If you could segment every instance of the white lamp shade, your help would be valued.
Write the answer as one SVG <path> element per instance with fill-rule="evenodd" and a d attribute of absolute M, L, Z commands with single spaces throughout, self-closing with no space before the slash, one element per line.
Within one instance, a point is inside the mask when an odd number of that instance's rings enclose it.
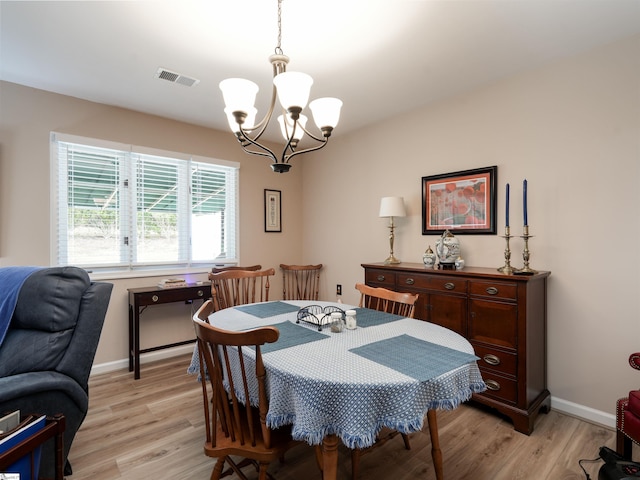
<path fill-rule="evenodd" d="M 309 97 L 311 87 L 313 83 L 313 79 L 307 74 L 299 72 L 283 72 L 274 77 L 273 82 L 276 86 L 279 100 L 283 108 L 288 111 L 292 107 L 298 107 L 302 109 L 306 107 Z"/>
<path fill-rule="evenodd" d="M 247 116 L 245 120 L 243 125 L 243 129 L 248 130 L 252 128 L 255 124 L 255 120 L 257 113 L 257 109 L 251 106 L 251 109 L 247 112 Z M 229 108 L 225 108 L 224 111 L 227 117 L 230 128 L 232 132 L 236 133 L 240 132 L 240 128 L 233 114 L 233 110 Z"/>
<path fill-rule="evenodd" d="M 298 125 L 296 125 L 295 132 L 293 132 L 294 125 L 292 120 L 287 116 L 279 115 L 278 120 L 283 138 L 288 142 L 292 133 L 295 140 L 300 141 L 304 135 L 304 131 L 302 127 L 306 127 L 307 117 L 303 115 L 300 115 L 298 121 Z"/>
<path fill-rule="evenodd" d="M 403 197 L 382 197 L 380 205 L 379 217 L 403 217 L 406 215 Z"/>
<path fill-rule="evenodd" d="M 326 127 L 336 128 L 340 116 L 340 112 L 343 102 L 337 98 L 327 97 L 314 100 L 309 105 L 309 106 L 313 114 L 314 121 L 319 129 Z"/>
<path fill-rule="evenodd" d="M 226 107 L 232 112 L 239 111 L 249 113 L 254 106 L 257 93 L 259 89 L 258 85 L 249 80 L 238 78 L 229 78 L 220 82 L 219 87 L 221 89 Z"/>

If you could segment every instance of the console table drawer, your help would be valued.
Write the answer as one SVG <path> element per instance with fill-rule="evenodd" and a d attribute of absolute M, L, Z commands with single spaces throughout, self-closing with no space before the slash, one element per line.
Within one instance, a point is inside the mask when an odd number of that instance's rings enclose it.
<path fill-rule="evenodd" d="M 517 291 L 517 285 L 509 283 L 493 282 L 489 282 L 469 281 L 469 291 L 470 295 L 485 296 L 496 298 L 514 300 L 516 299 Z"/>
<path fill-rule="evenodd" d="M 367 270 L 365 274 L 365 284 L 373 284 L 377 286 L 382 286 L 388 288 L 393 288 L 395 284 L 396 280 L 396 273 L 381 269 L 377 270 L 373 269 L 371 270 Z"/>
<path fill-rule="evenodd" d="M 165 303 L 170 303 L 190 300 L 196 297 L 203 299 L 209 298 L 211 296 L 210 287 L 206 286 L 200 287 L 190 287 L 170 289 L 170 288 L 158 291 L 142 293 L 138 295 L 138 305 L 149 305 Z"/>
<path fill-rule="evenodd" d="M 479 366 L 505 374 L 515 376 L 517 372 L 517 354 L 506 352 L 477 344 L 477 342 L 471 341 L 476 355 L 480 357 Z"/>

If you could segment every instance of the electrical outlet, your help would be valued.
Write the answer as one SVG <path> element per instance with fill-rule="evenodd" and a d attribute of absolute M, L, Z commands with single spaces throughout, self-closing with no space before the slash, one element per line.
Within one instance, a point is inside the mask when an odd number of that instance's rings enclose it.
<path fill-rule="evenodd" d="M 336 289 L 336 295 L 342 295 L 342 286 L 339 284 L 337 284 Z"/>

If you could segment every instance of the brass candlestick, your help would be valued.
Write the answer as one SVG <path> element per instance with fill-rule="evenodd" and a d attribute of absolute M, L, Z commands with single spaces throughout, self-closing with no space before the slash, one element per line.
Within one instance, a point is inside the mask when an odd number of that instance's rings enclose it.
<path fill-rule="evenodd" d="M 505 264 L 501 267 L 497 269 L 499 271 L 505 274 L 509 275 L 514 273 L 514 269 L 511 267 L 510 262 L 511 252 L 509 243 L 511 238 L 510 233 L 510 227 L 506 225 L 505 230 L 505 235 L 502 237 L 506 239 L 506 247 L 504 253 L 505 260 Z"/>
<path fill-rule="evenodd" d="M 532 238 L 532 235 L 529 235 L 529 226 L 524 224 L 523 231 L 523 235 L 520 237 L 524 239 L 524 243 L 523 258 L 524 264 L 523 268 L 517 271 L 518 274 L 528 275 L 532 275 L 538 273 L 536 270 L 531 269 L 529 265 L 530 253 L 528 246 L 528 242 L 529 238 Z"/>

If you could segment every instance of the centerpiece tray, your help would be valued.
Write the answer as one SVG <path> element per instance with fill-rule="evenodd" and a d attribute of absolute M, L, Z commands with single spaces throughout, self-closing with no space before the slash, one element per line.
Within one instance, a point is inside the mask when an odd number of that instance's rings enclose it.
<path fill-rule="evenodd" d="M 337 306 L 330 306 L 311 305 L 300 308 L 297 314 L 297 318 L 296 323 L 300 323 L 302 322 L 310 324 L 317 327 L 318 331 L 322 331 L 323 327 L 330 326 L 332 320 L 331 317 L 331 313 L 338 312 L 342 313 L 342 320 L 345 320 L 345 311 Z"/>

